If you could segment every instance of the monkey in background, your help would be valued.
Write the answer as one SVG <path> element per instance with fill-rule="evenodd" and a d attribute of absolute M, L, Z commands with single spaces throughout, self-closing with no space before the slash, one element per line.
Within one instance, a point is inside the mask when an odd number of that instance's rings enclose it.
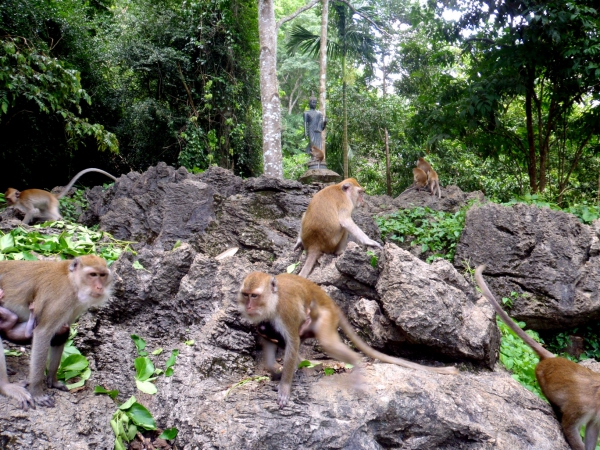
<path fill-rule="evenodd" d="M 325 352 L 332 357 L 357 367 L 362 363 L 359 355 L 344 344 L 341 340 L 337 330 L 339 326 L 358 349 L 368 356 L 375 359 L 409 368 L 445 374 L 455 374 L 459 372 L 453 367 L 429 367 L 378 352 L 365 343 L 355 332 L 343 313 L 331 298 L 316 284 L 300 276 L 292 274 L 282 274 L 273 276 L 260 272 L 254 272 L 245 277 L 238 295 L 238 307 L 242 315 L 253 324 L 260 326 L 267 323 L 262 329 L 266 333 L 260 334 L 265 362 L 273 380 L 280 379 L 278 391 L 278 403 L 280 408 L 285 407 L 290 397 L 292 381 L 298 362 L 301 339 L 316 337 Z M 285 348 L 282 373 L 277 370 L 275 356 L 278 345 Z"/>
<path fill-rule="evenodd" d="M 55 405 L 53 399 L 43 392 L 44 379 L 50 388 L 64 390 L 68 389 L 56 377 L 65 343 L 69 335 L 67 327 L 89 308 L 102 305 L 110 296 L 112 284 L 112 275 L 104 259 L 93 255 L 83 255 L 72 260 L 60 261 L 0 261 L 0 273 L 4 295 L 2 307 L 17 315 L 19 322 L 29 322 L 33 313 L 34 319 L 28 390 L 18 383 L 9 383 L 2 343 L 0 339 L 0 394 L 16 399 L 20 407 L 26 410 L 30 407 Z M 44 374 L 48 360 L 47 375 Z"/>
<path fill-rule="evenodd" d="M 417 161 L 417 168 L 421 169 L 422 171 L 426 173 L 427 177 L 427 186 L 429 187 L 431 195 L 435 195 L 435 190 L 437 187 L 438 193 L 438 197 L 441 198 L 441 193 L 439 181 L 439 178 L 437 174 L 433 169 L 431 165 L 423 158 L 419 157 Z"/>
<path fill-rule="evenodd" d="M 421 169 L 417 168 L 413 168 L 413 184 L 401 193 L 403 194 L 411 190 L 420 190 L 426 187 L 428 183 L 427 180 L 427 174 Z"/>
<path fill-rule="evenodd" d="M 317 162 L 319 165 L 324 162 L 324 158 L 325 156 L 323 151 L 315 146 L 311 146 L 311 154 L 312 158 L 310 162 Z"/>
<path fill-rule="evenodd" d="M 28 225 L 35 219 L 55 221 L 62 219 L 58 208 L 59 204 L 58 200 L 67 194 L 76 181 L 83 175 L 89 172 L 97 172 L 107 176 L 117 182 L 116 177 L 102 170 L 93 168 L 89 168 L 79 172 L 73 178 L 60 194 L 56 195 L 46 191 L 38 189 L 27 189 L 23 191 L 19 191 L 13 188 L 8 188 L 5 194 L 5 198 L 9 205 L 13 206 L 26 214 L 22 222 Z"/>
<path fill-rule="evenodd" d="M 567 359 L 555 356 L 523 331 L 506 313 L 501 307 L 490 291 L 482 276 L 485 266 L 481 265 L 475 270 L 475 278 L 483 294 L 492 305 L 497 313 L 505 324 L 539 355 L 540 360 L 535 369 L 535 374 L 542 391 L 553 407 L 561 423 L 566 439 L 573 450 L 595 450 L 600 428 L 600 374 L 592 371 Z M 585 438 L 585 446 L 582 441 L 579 432 L 582 425 L 586 425 Z"/>
<path fill-rule="evenodd" d="M 305 248 L 307 252 L 306 262 L 299 275 L 307 278 L 319 257 L 324 253 L 340 255 L 347 246 L 348 234 L 352 235 L 360 244 L 378 248 L 382 248 L 379 243 L 371 239 L 356 225 L 351 216 L 353 209 L 364 204 L 364 190 L 354 178 L 349 178 L 337 184 L 329 186 L 316 193 L 310 202 L 306 211 L 303 215 L 301 223 L 301 229 L 294 250 Z"/>

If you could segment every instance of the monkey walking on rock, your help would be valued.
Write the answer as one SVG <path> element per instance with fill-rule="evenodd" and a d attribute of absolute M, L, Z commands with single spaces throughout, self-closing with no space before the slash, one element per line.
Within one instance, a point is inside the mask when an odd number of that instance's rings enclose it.
<path fill-rule="evenodd" d="M 504 323 L 539 355 L 540 360 L 535 369 L 535 374 L 542 391 L 557 413 L 567 440 L 573 450 L 595 450 L 600 428 L 600 374 L 567 359 L 555 356 L 523 331 L 506 313 L 501 307 L 489 289 L 482 276 L 485 266 L 477 266 L 475 273 L 476 280 L 483 294 L 491 304 Z M 582 441 L 579 432 L 582 425 L 586 425 L 585 438 L 585 446 Z"/>

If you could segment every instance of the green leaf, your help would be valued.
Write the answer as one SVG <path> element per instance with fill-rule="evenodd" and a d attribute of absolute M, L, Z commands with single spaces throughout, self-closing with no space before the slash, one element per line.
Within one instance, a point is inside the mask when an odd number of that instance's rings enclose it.
<path fill-rule="evenodd" d="M 157 388 L 155 384 L 149 381 L 142 381 L 138 379 L 135 380 L 137 388 L 141 391 L 147 394 L 153 395 L 157 393 Z"/>
<path fill-rule="evenodd" d="M 143 356 L 147 356 L 147 352 L 142 351 L 146 348 L 146 343 L 143 339 L 138 336 L 132 333 L 131 338 L 136 346 L 139 355 Z"/>
<path fill-rule="evenodd" d="M 178 434 L 178 430 L 175 426 L 171 428 L 165 429 L 159 436 L 159 438 L 167 440 L 171 440 L 175 439 Z"/>
<path fill-rule="evenodd" d="M 156 356 L 156 355 L 160 355 L 163 351 L 162 347 L 157 349 L 150 353 Z"/>
<path fill-rule="evenodd" d="M 146 270 L 141 263 L 137 260 L 133 262 L 132 267 L 137 270 Z"/>
<path fill-rule="evenodd" d="M 142 356 L 135 359 L 134 364 L 136 370 L 136 374 L 135 379 L 141 381 L 145 381 L 153 375 L 155 368 L 151 360 L 148 357 Z"/>
<path fill-rule="evenodd" d="M 152 416 L 148 410 L 143 406 L 135 401 L 126 411 L 126 413 L 135 424 L 139 427 L 141 427 L 147 430 L 155 430 L 156 426 L 155 422 Z"/>
<path fill-rule="evenodd" d="M 332 368 L 326 367 L 322 370 L 324 370 L 324 374 L 327 376 L 330 376 L 334 374 L 335 372 L 336 371 Z"/>
<path fill-rule="evenodd" d="M 300 263 L 299 261 L 297 262 L 292 264 L 288 266 L 286 270 L 288 274 L 290 274 L 294 272 Z"/>
<path fill-rule="evenodd" d="M 166 361 L 165 366 L 165 376 L 169 377 L 173 375 L 173 368 L 171 368 L 175 365 L 176 359 L 179 353 L 179 349 L 175 349 L 173 350 L 172 350 L 171 354 L 168 360 Z"/>
<path fill-rule="evenodd" d="M 119 392 L 118 390 L 108 390 L 101 386 L 95 386 L 94 391 L 95 394 L 105 394 L 109 396 L 113 400 L 118 396 Z"/>
<path fill-rule="evenodd" d="M 195 344 L 195 340 L 192 339 L 190 340 L 185 341 L 185 345 L 192 346 Z"/>
<path fill-rule="evenodd" d="M 126 410 L 130 408 L 135 402 L 136 404 L 136 398 L 133 396 L 118 408 L 121 410 Z"/>

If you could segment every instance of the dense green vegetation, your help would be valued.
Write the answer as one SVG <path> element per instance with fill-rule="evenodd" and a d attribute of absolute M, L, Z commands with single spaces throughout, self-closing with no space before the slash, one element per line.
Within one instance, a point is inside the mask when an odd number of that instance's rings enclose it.
<path fill-rule="evenodd" d="M 411 181 L 415 158 L 425 154 L 439 173 L 443 185 L 456 184 L 466 191 L 480 189 L 490 198 L 505 202 L 516 196 L 539 195 L 539 200 L 563 207 L 597 204 L 600 177 L 599 138 L 600 15 L 591 0 L 564 2 L 418 2 L 413 0 L 350 2 L 331 0 L 328 29 L 327 100 L 327 160 L 329 167 L 342 174 L 347 154 L 349 176 L 355 176 L 373 195 L 387 192 L 384 135 L 389 134 L 390 192 L 397 196 Z M 144 169 L 161 160 L 197 171 L 216 163 L 245 177 L 262 172 L 261 111 L 259 87 L 258 4 L 250 0 L 171 1 L 121 0 L 47 2 L 39 0 L 5 0 L 0 5 L 0 162 L 11 170 L 3 173 L 4 186 L 49 188 L 64 182 L 82 167 L 95 166 L 117 173 Z M 321 28 L 321 9 L 319 4 L 279 27 L 277 55 L 285 176 L 296 178 L 303 168 L 300 155 L 306 147 L 302 119 L 310 95 L 319 93 L 318 45 Z M 305 4 L 304 0 L 275 0 L 276 19 L 284 18 Z M 92 184 L 101 176 L 89 175 L 81 182 Z"/>

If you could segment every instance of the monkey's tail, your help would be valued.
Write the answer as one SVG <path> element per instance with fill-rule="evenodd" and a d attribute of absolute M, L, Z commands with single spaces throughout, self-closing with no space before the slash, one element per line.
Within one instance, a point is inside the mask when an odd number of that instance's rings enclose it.
<path fill-rule="evenodd" d="M 107 176 L 117 182 L 117 178 L 107 172 L 99 169 L 93 168 L 89 168 L 84 170 L 83 170 L 76 174 L 66 187 L 65 187 L 61 193 L 56 196 L 57 199 L 59 199 L 66 195 L 71 188 L 80 177 L 85 174 L 89 172 L 97 172 Z"/>
<path fill-rule="evenodd" d="M 505 324 L 539 355 L 540 359 L 552 358 L 556 356 L 544 348 L 537 342 L 523 331 L 508 315 L 501 307 L 489 289 L 483 278 L 482 273 L 485 269 L 485 265 L 481 265 L 476 268 L 475 277 L 478 285 L 482 291 L 483 294 L 492 305 L 497 313 Z"/>
<path fill-rule="evenodd" d="M 436 367 L 426 366 L 400 358 L 387 355 L 376 350 L 371 347 L 358 336 L 344 315 L 340 312 L 339 316 L 340 322 L 340 326 L 349 339 L 355 344 L 358 349 L 366 355 L 384 362 L 401 366 L 417 370 L 425 370 L 442 374 L 458 374 L 458 370 L 454 367 L 450 366 L 446 367 Z"/>
<path fill-rule="evenodd" d="M 400 195 L 402 195 L 407 192 L 414 189 L 415 187 L 416 186 L 412 185 L 411 186 L 401 193 Z"/>

